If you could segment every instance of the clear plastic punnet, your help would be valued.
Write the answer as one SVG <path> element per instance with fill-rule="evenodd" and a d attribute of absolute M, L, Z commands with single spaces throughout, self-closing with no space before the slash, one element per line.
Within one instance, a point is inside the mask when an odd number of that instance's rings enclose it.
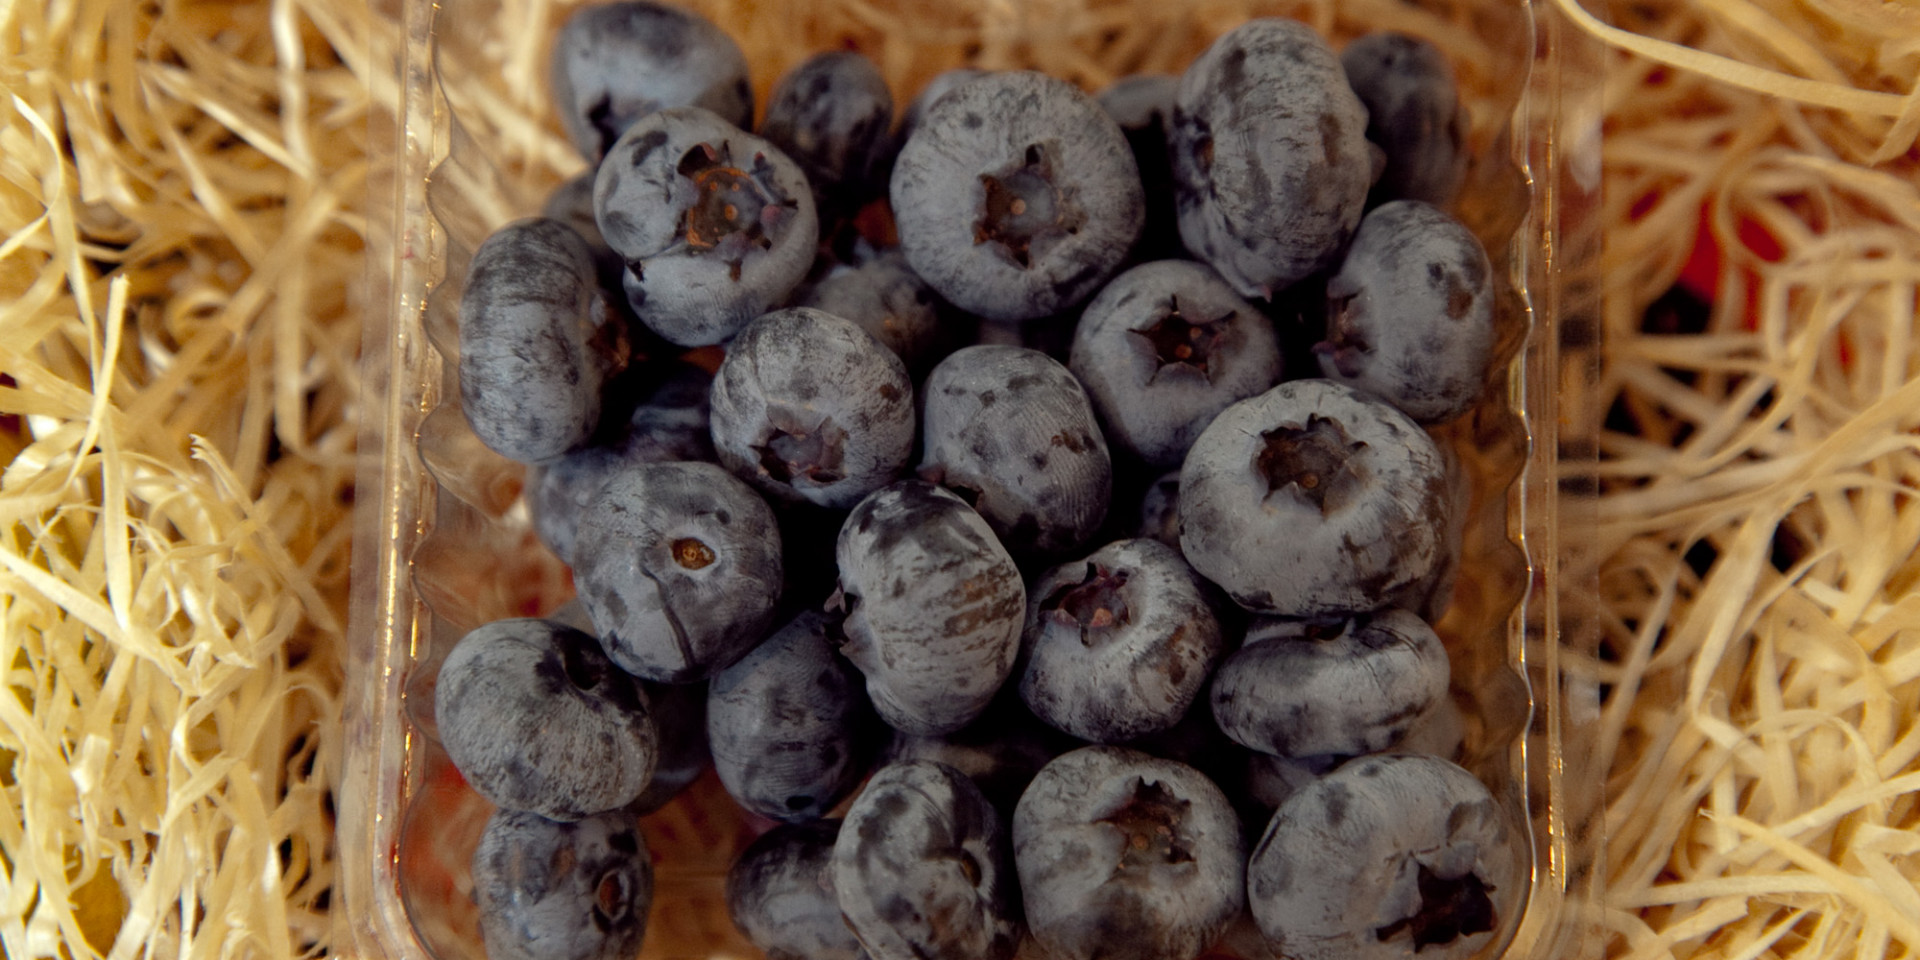
<path fill-rule="evenodd" d="M 1602 844 L 1602 780 L 1586 746 L 1601 698 L 1597 682 L 1562 669 L 1573 654 L 1591 655 L 1598 634 L 1588 615 L 1598 584 L 1586 547 L 1600 411 L 1595 408 L 1601 111 L 1598 49 L 1547 3 L 1516 0 L 1380 0 L 1285 4 L 1076 0 L 1030 4 L 987 0 L 720 0 L 691 5 L 738 40 L 751 65 L 757 104 L 784 71 L 819 50 L 855 48 L 875 60 L 902 106 L 937 72 L 960 65 L 1047 70 L 1091 91 L 1132 71 L 1177 72 L 1214 38 L 1254 15 L 1305 20 L 1338 47 L 1373 29 L 1397 29 L 1427 38 L 1450 56 L 1460 80 L 1474 158 L 1455 213 L 1486 245 L 1495 273 L 1498 364 L 1476 409 L 1432 431 L 1467 477 L 1460 569 L 1446 613 L 1434 625 L 1448 648 L 1465 738 L 1459 761 L 1489 787 L 1522 837 L 1524 883 L 1483 957 L 1560 959 L 1600 955 L 1593 921 Z M 385 14 L 404 42 L 376 96 L 368 263 L 372 302 L 365 333 L 344 770 L 339 792 L 336 945 L 347 956 L 445 960 L 485 958 L 468 861 L 493 807 L 465 784 L 440 745 L 434 723 L 435 673 L 465 632 L 498 618 L 548 615 L 574 596 L 570 573 L 535 537 L 522 496 L 526 469 L 485 448 L 466 423 L 457 382 L 458 304 L 473 252 L 496 227 L 538 212 L 555 186 L 586 169 L 550 109 L 546 62 L 552 38 L 575 6 L 535 0 L 401 0 Z M 729 919 L 723 888 L 731 859 L 772 822 L 741 811 L 710 770 L 667 806 L 641 820 L 656 877 L 642 958 L 758 957 Z M 1244 921 L 1214 945 L 1208 956 L 1272 956 Z"/>

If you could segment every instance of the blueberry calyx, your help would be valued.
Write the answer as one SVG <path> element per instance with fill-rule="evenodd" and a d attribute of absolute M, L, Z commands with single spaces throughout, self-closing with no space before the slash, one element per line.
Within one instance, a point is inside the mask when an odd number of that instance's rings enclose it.
<path fill-rule="evenodd" d="M 1447 944 L 1458 938 L 1494 930 L 1494 908 L 1487 894 L 1493 889 L 1471 871 L 1458 878 L 1442 878 L 1420 863 L 1417 882 L 1422 903 L 1416 914 L 1376 929 L 1376 938 L 1381 941 L 1389 940 L 1403 929 L 1411 932 L 1415 953 L 1427 946 Z"/>
<path fill-rule="evenodd" d="M 592 923 L 601 933 L 606 933 L 624 921 L 629 911 L 631 897 L 627 877 L 616 865 L 602 876 L 595 888 L 595 901 L 590 913 Z M 571 848 L 563 847 L 560 852 L 569 857 L 573 854 Z"/>
<path fill-rule="evenodd" d="M 1079 628 L 1082 642 L 1090 646 L 1098 631 L 1107 631 L 1124 626 L 1129 622 L 1129 609 L 1120 591 L 1130 578 L 1127 570 L 1112 570 L 1091 562 L 1086 565 L 1086 574 L 1080 582 L 1063 586 L 1043 601 L 1042 608 L 1055 623 Z"/>
<path fill-rule="evenodd" d="M 1196 370 L 1211 383 L 1212 377 L 1211 361 L 1214 350 L 1228 330 L 1235 314 L 1231 312 L 1212 320 L 1194 322 L 1182 315 L 1176 295 L 1169 298 L 1168 312 L 1149 327 L 1128 331 L 1144 339 L 1153 351 L 1159 366 L 1149 378 L 1149 384 L 1170 366 L 1182 366 Z"/>
<path fill-rule="evenodd" d="M 698 539 L 689 537 L 674 540 L 671 545 L 671 552 L 675 563 L 682 568 L 690 570 L 700 570 L 710 565 L 717 559 L 714 551 L 706 544 Z"/>
<path fill-rule="evenodd" d="M 766 229 L 779 221 L 785 210 L 798 205 L 775 184 L 773 169 L 762 153 L 754 155 L 751 172 L 733 165 L 730 144 L 723 140 L 718 150 L 704 142 L 689 150 L 678 164 L 676 172 L 692 181 L 698 197 L 685 212 L 681 232 L 688 247 L 695 251 L 718 250 L 729 265 L 731 280 L 740 280 L 742 262 L 750 249 L 770 250 L 773 242 Z"/>
<path fill-rule="evenodd" d="M 1113 826 L 1123 834 L 1124 845 L 1116 871 L 1160 865 L 1174 865 L 1193 862 L 1195 857 L 1176 829 L 1185 818 L 1190 802 L 1179 798 L 1159 783 L 1150 783 L 1143 777 L 1137 777 L 1132 795 L 1117 811 L 1099 821 Z"/>
<path fill-rule="evenodd" d="M 1288 488 L 1327 515 L 1338 509 L 1345 501 L 1344 493 L 1361 479 L 1354 456 L 1368 444 L 1352 440 L 1339 422 L 1312 414 L 1304 427 L 1281 426 L 1261 433 L 1264 444 L 1255 458 L 1254 470 L 1268 481 L 1268 498 Z"/>
<path fill-rule="evenodd" d="M 807 430 L 774 428 L 766 440 L 755 446 L 761 469 L 771 478 L 781 483 L 791 484 L 802 478 L 823 486 L 843 479 L 844 448 L 847 434 L 830 419 L 823 419 L 819 425 Z"/>
<path fill-rule="evenodd" d="M 1021 163 L 998 175 L 982 174 L 980 178 L 985 191 L 984 212 L 975 225 L 974 243 L 998 242 L 1011 260 L 1023 269 L 1030 266 L 1032 241 L 1054 231 L 1070 234 L 1078 233 L 1080 217 L 1062 197 L 1054 181 L 1053 166 L 1048 146 L 1038 143 L 1027 146 Z"/>

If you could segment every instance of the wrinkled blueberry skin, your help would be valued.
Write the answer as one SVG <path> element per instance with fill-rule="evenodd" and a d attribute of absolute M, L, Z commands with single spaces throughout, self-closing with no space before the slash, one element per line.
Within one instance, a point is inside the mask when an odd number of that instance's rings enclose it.
<path fill-rule="evenodd" d="M 832 879 L 832 853 L 842 822 L 823 820 L 801 824 L 782 824 L 755 839 L 736 859 L 726 875 L 725 897 L 735 927 L 772 960 L 863 960 L 859 942 L 842 919 Z"/>
<path fill-rule="evenodd" d="M 1181 470 L 1179 507 L 1182 551 L 1191 565 L 1249 611 L 1298 618 L 1338 616 L 1380 609 L 1428 575 L 1440 559 L 1449 510 L 1444 465 L 1435 443 L 1420 426 L 1379 399 L 1325 380 L 1288 381 L 1222 412 L 1195 443 Z"/>
<path fill-rule="evenodd" d="M 958 730 L 982 713 L 1013 669 L 1026 605 L 1026 592 L 1018 568 L 981 517 L 956 496 L 924 482 L 908 480 L 878 491 L 856 506 L 842 526 L 836 546 L 841 589 L 830 605 L 844 612 L 842 653 L 867 677 L 867 691 L 880 716 L 895 729 L 915 736 L 938 736 Z"/>
<path fill-rule="evenodd" d="M 1400 960 L 1411 957 L 1463 960 L 1481 951 L 1509 921 L 1522 884 L 1515 838 L 1498 803 L 1471 773 L 1441 759 L 1423 755 L 1393 754 L 1358 758 L 1302 788 L 1282 803 L 1248 863 L 1247 882 L 1250 912 L 1270 945 L 1283 956 L 1300 960 Z"/>
<path fill-rule="evenodd" d="M 633 811 L 622 809 L 565 824 L 527 813 L 500 809 L 489 820 L 472 857 L 473 897 L 477 907 L 488 960 L 626 960 L 637 953 L 643 940 L 652 903 L 654 877 L 651 859 Z"/>
<path fill-rule="evenodd" d="M 852 51 L 831 51 L 814 55 L 785 75 L 772 91 L 759 134 L 795 160 L 812 184 L 819 210 L 843 213 L 857 207 L 874 189 L 873 174 L 887 147 L 893 115 L 892 95 L 876 66 L 867 57 Z"/>
<path fill-rule="evenodd" d="M 844 918 L 873 960 L 1009 960 L 1021 939 L 1018 901 L 1006 833 L 992 806 L 965 775 L 941 763 L 916 761 L 885 766 L 873 776 L 849 809 L 834 847 L 833 882 Z"/>
<path fill-rule="evenodd" d="M 555 220 L 532 218 L 508 224 L 491 235 L 475 252 L 460 306 L 459 377 L 463 409 L 477 436 L 491 449 L 511 459 L 532 464 L 550 460 L 589 440 L 599 419 L 601 384 L 623 364 L 620 322 L 601 299 L 587 245 L 572 229 Z"/>
<path fill-rule="evenodd" d="M 815 308 L 851 321 L 901 358 L 911 376 L 917 383 L 933 363 L 944 342 L 950 339 L 942 326 L 938 299 L 895 248 L 856 265 L 837 266 L 817 283 L 805 288 L 796 299 L 796 305 Z"/>
<path fill-rule="evenodd" d="M 1173 199 L 1174 193 L 1171 164 L 1167 149 L 1168 135 L 1180 77 L 1166 74 L 1138 74 L 1119 79 L 1099 94 L 1098 103 L 1119 125 L 1127 139 L 1141 177 L 1146 206 L 1143 227 L 1130 259 L 1140 262 L 1183 257 Z"/>
<path fill-rule="evenodd" d="M 622 286 L 636 317 L 661 337 L 682 347 L 720 344 L 750 321 L 784 301 L 806 273 L 815 255 L 819 226 L 810 188 L 797 165 L 765 140 L 744 133 L 708 111 L 690 107 L 659 111 L 636 122 L 609 151 L 595 182 L 596 221 L 607 243 L 627 264 Z"/>
<path fill-rule="evenodd" d="M 636 679 L 650 710 L 657 732 L 657 753 L 653 775 L 640 795 L 625 808 L 636 815 L 643 816 L 661 809 L 702 774 L 711 762 L 706 732 L 707 683 L 670 684 Z M 583 602 L 576 597 L 547 615 L 546 619 L 563 624 L 591 635 L 596 632 Z"/>
<path fill-rule="evenodd" d="M 1261 300 L 1333 262 L 1358 226 L 1376 163 L 1365 137 L 1367 112 L 1348 85 L 1338 60 L 1321 35 L 1305 24 L 1275 17 L 1251 20 L 1221 37 L 1191 64 L 1181 80 L 1169 142 L 1181 235 L 1187 249 L 1213 266 L 1244 298 Z"/>
<path fill-rule="evenodd" d="M 857 785 L 871 752 L 867 740 L 872 722 L 858 672 L 838 656 L 827 635 L 828 616 L 811 610 L 786 625 L 733 665 L 715 675 L 708 690 L 707 731 L 718 776 L 731 796 L 747 810 L 773 819 L 801 821 L 821 818 Z"/>
<path fill-rule="evenodd" d="M 960 308 L 990 320 L 1015 321 L 1047 316 L 1073 307 L 1092 295 L 1121 264 L 1142 228 L 1144 200 L 1137 167 L 1118 126 L 1091 99 L 1067 82 L 1032 71 L 991 73 L 960 85 L 934 102 L 902 148 L 891 176 L 891 199 L 902 248 L 915 271 L 936 291 Z"/>
<path fill-rule="evenodd" d="M 558 558 L 571 565 L 580 514 L 610 478 L 634 463 L 676 461 L 714 461 L 716 457 L 710 440 L 707 396 L 712 377 L 699 367 L 680 363 L 665 378 L 646 401 L 634 409 L 625 431 L 608 442 L 579 447 L 555 460 L 528 470 L 525 493 L 534 531 Z"/>
<path fill-rule="evenodd" d="M 1469 410 L 1485 390 L 1494 340 L 1492 270 L 1485 249 L 1465 226 L 1434 206 L 1416 201 L 1394 201 L 1367 213 L 1339 270 L 1327 284 L 1327 338 L 1314 349 L 1323 376 L 1382 397 L 1423 425 L 1451 420 Z"/>
<path fill-rule="evenodd" d="M 740 658 L 767 635 L 782 584 L 781 541 L 772 509 L 750 488 L 713 463 L 642 463 L 611 479 L 583 513 L 575 553 L 574 580 L 609 657 L 630 674 L 659 682 L 684 683 L 706 678 Z"/>
<path fill-rule="evenodd" d="M 435 692 L 435 720 L 448 756 L 470 785 L 497 807 L 533 812 L 549 819 L 570 821 L 623 806 L 637 797 L 653 775 L 658 749 L 657 733 L 648 703 L 631 678 L 618 671 L 590 636 L 554 621 L 510 619 L 487 624 L 466 634 L 442 662 Z"/>
<path fill-rule="evenodd" d="M 1191 767 L 1124 748 L 1095 746 L 1067 753 L 1043 768 L 1019 802 L 1011 825 L 1025 915 L 1032 935 L 1059 960 L 1177 960 L 1199 956 L 1243 909 L 1245 850 L 1236 813 L 1219 787 Z"/>
<path fill-rule="evenodd" d="M 1022 648 L 1027 661 L 1020 687 L 1022 697 L 1037 717 L 1077 738 L 1111 744 L 1172 727 L 1184 715 L 1225 650 L 1221 631 L 1196 575 L 1176 551 L 1154 540 L 1122 540 L 1105 546 L 1085 559 L 1052 568 L 1038 579 L 1031 588 Z"/>
<path fill-rule="evenodd" d="M 1325 755 L 1356 755 L 1384 750 L 1405 736 L 1418 718 L 1446 697 L 1450 674 L 1446 651 L 1432 628 L 1411 611 L 1391 610 L 1321 626 L 1295 621 L 1259 619 L 1249 628 L 1245 644 L 1221 665 L 1211 688 L 1212 708 L 1217 724 L 1230 738 L 1256 751 L 1297 758 Z"/>
<path fill-rule="evenodd" d="M 1041 768 L 1060 754 L 1085 744 L 1041 722 L 1026 707 L 1010 683 L 983 713 L 960 730 L 938 737 L 923 737 L 896 732 L 882 754 L 882 763 L 916 760 L 937 761 L 957 769 L 971 778 L 1004 819 L 1011 817 L 1018 798 Z"/>
<path fill-rule="evenodd" d="M 1241 298 L 1207 266 L 1189 261 L 1169 260 L 1139 265 L 1114 278 L 1085 308 L 1075 332 L 1069 368 L 1083 384 L 1112 446 L 1158 469 L 1178 466 L 1201 431 L 1227 406 L 1270 389 L 1280 377 L 1282 362 L 1274 328 L 1264 315 Z"/>
<path fill-rule="evenodd" d="M 1105 518 L 1112 485 L 1112 465 L 1107 445 L 1084 389 L 1064 365 L 1035 350 L 1009 346 L 971 346 L 955 352 L 935 367 L 926 381 L 921 476 L 963 493 L 1010 551 L 1018 555 L 1061 556 L 1085 544 Z"/>
<path fill-rule="evenodd" d="M 1370 203 L 1376 205 L 1398 199 L 1417 200 L 1445 208 L 1453 202 L 1464 180 L 1469 158 L 1466 141 L 1468 119 L 1459 98 L 1454 73 L 1444 53 L 1420 38 L 1394 32 L 1375 32 L 1353 41 L 1341 53 L 1341 63 L 1349 84 L 1368 111 L 1367 138 L 1382 148 L 1387 157 L 1384 170 L 1372 189 Z"/>
<path fill-rule="evenodd" d="M 643 117 L 667 108 L 699 106 L 742 129 L 752 124 L 753 104 L 746 59 L 734 40 L 711 22 L 677 7 L 638 0 L 621 1 L 583 7 L 569 19 L 555 40 L 550 81 L 562 123 L 571 141 L 589 161 L 599 161 L 626 130 Z"/>
<path fill-rule="evenodd" d="M 845 510 L 898 477 L 911 457 L 915 427 L 913 386 L 900 359 L 851 322 L 816 309 L 799 307 L 768 313 L 749 324 L 736 339 L 717 372 L 711 394 L 711 433 L 721 464 L 775 499 Z"/>

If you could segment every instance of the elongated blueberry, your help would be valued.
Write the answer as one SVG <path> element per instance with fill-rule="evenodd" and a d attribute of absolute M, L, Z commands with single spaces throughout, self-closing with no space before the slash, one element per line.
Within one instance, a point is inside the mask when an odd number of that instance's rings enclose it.
<path fill-rule="evenodd" d="M 772 960 L 865 960 L 857 938 L 843 920 L 833 884 L 832 855 L 842 822 L 835 820 L 822 820 L 799 824 L 782 824 L 755 839 L 737 858 L 727 873 L 725 891 L 728 912 L 735 926 Z"/>
<path fill-rule="evenodd" d="M 1454 72 L 1445 55 L 1431 43 L 1403 33 L 1383 31 L 1366 35 L 1350 43 L 1341 53 L 1341 64 L 1351 87 L 1368 110 L 1367 139 L 1384 149 L 1386 165 L 1369 199 L 1377 205 L 1397 199 L 1419 200 L 1446 208 L 1457 196 L 1470 160 L 1466 140 L 1468 117 L 1459 99 Z"/>

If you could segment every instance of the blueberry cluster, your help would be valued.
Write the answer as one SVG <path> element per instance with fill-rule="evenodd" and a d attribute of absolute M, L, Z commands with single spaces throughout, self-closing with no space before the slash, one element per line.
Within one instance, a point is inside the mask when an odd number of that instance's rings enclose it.
<path fill-rule="evenodd" d="M 1492 269 L 1476 236 L 1446 212 L 1465 175 L 1464 119 L 1444 57 L 1411 36 L 1364 37 L 1341 55 L 1299 22 L 1256 19 L 1224 35 L 1179 77 L 1129 77 L 1098 98 L 1034 71 L 950 71 L 901 113 L 875 64 L 846 50 L 810 58 L 780 81 L 757 129 L 744 57 L 713 23 L 649 0 L 628 0 L 580 10 L 560 34 L 552 76 L 562 123 L 594 171 L 559 188 L 542 217 L 506 225 L 475 253 L 461 304 L 460 402 L 479 439 L 529 467 L 526 503 L 538 537 L 572 569 L 580 602 L 543 620 L 505 620 L 475 629 L 445 659 L 435 693 L 437 736 L 470 785 L 499 807 L 472 867 L 490 956 L 580 960 L 631 957 L 645 932 L 653 869 L 635 825 L 709 766 L 740 807 L 774 826 L 740 856 L 726 883 L 734 923 L 773 958 L 1007 958 L 1028 941 L 1060 960 L 1192 959 L 1248 914 L 1270 950 L 1285 957 L 1468 957 L 1513 918 L 1522 866 L 1506 807 L 1460 766 L 1465 723 L 1450 694 L 1449 654 L 1434 630 L 1460 550 L 1458 462 L 1426 430 L 1481 403 L 1495 350 Z"/>

